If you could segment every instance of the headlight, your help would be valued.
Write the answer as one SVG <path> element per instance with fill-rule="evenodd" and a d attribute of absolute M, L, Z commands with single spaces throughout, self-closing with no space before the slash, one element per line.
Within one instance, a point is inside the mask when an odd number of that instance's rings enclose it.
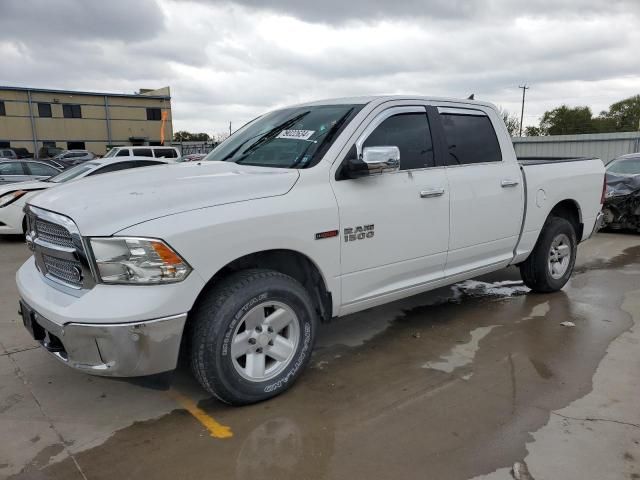
<path fill-rule="evenodd" d="M 16 191 L 10 192 L 0 196 L 0 208 L 7 206 L 17 200 L 29 192 L 25 190 L 18 190 Z"/>
<path fill-rule="evenodd" d="M 153 239 L 117 237 L 109 238 L 90 238 L 90 242 L 101 281 L 108 284 L 159 284 L 180 282 L 185 279 L 192 269 L 177 253 L 161 240 Z"/>

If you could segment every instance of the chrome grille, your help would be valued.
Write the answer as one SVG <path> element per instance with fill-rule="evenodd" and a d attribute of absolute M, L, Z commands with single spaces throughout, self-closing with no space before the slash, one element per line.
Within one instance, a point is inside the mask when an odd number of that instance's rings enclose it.
<path fill-rule="evenodd" d="M 78 261 L 74 261 L 64 260 L 44 254 L 43 255 L 44 266 L 46 271 L 45 273 L 66 283 L 76 286 L 81 286 L 82 280 L 82 264 Z"/>
<path fill-rule="evenodd" d="M 78 228 L 70 218 L 29 205 L 25 209 L 27 220 L 27 243 L 34 253 L 36 266 L 41 273 L 50 280 L 75 289 L 92 288 L 95 282 Z"/>
<path fill-rule="evenodd" d="M 70 233 L 65 227 L 37 218 L 35 220 L 35 230 L 37 237 L 47 242 L 52 244 L 69 248 L 74 248 L 73 240 Z"/>

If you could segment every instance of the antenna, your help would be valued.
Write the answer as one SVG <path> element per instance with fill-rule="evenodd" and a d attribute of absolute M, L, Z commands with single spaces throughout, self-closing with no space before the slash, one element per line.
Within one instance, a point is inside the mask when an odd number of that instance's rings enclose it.
<path fill-rule="evenodd" d="M 475 94 L 473 93 L 468 97 L 466 98 L 469 100 L 474 100 Z"/>

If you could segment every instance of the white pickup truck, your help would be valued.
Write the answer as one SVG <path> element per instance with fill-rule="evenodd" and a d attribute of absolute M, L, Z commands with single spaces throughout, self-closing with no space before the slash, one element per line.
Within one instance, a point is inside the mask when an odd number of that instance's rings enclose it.
<path fill-rule="evenodd" d="M 492 104 L 475 101 L 406 96 L 389 96 L 328 100 L 275 110 L 250 122 L 197 163 L 153 167 L 85 179 L 38 194 L 27 203 L 27 242 L 35 253 L 17 272 L 21 312 L 26 328 L 53 355 L 71 367 L 98 375 L 141 376 L 174 370 L 180 353 L 190 357 L 193 372 L 204 388 L 228 404 L 246 404 L 272 397 L 289 388 L 310 360 L 318 323 L 517 264 L 525 284 L 535 292 L 554 292 L 563 287 L 572 273 L 578 243 L 588 238 L 599 225 L 605 171 L 600 159 L 517 160 L 507 130 Z"/>

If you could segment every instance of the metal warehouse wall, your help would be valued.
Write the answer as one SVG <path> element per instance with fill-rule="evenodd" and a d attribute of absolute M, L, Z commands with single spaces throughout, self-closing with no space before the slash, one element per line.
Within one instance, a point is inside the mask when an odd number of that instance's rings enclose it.
<path fill-rule="evenodd" d="M 600 157 L 605 163 L 621 154 L 640 152 L 640 132 L 626 132 L 622 133 L 594 134 L 529 137 L 514 137 L 513 141 L 517 157 L 526 157 L 545 156 L 549 157 L 572 156 Z"/>

